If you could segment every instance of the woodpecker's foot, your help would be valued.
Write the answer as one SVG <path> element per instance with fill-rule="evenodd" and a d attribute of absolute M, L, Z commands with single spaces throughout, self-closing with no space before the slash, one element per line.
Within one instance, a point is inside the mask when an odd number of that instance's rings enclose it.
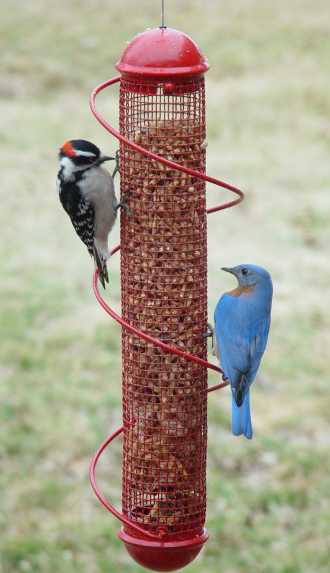
<path fill-rule="evenodd" d="M 133 215 L 132 214 L 126 202 L 126 197 L 128 197 L 132 194 L 129 192 L 124 192 L 121 197 L 121 201 L 117 204 L 115 208 L 116 210 L 120 208 L 120 207 L 124 209 L 128 217 L 132 218 Z"/>
<path fill-rule="evenodd" d="M 206 333 L 202 333 L 202 337 L 206 338 L 209 337 L 213 337 L 214 328 L 213 327 L 210 323 L 207 323 L 207 326 L 210 332 Z"/>
<path fill-rule="evenodd" d="M 115 155 L 116 165 L 114 170 L 112 174 L 112 175 L 113 180 L 118 171 L 120 174 L 120 154 L 119 150 L 117 150 Z"/>

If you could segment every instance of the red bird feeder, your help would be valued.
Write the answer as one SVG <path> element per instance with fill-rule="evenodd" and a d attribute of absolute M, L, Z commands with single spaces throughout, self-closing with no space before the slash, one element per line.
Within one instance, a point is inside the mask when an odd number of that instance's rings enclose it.
<path fill-rule="evenodd" d="M 119 534 L 131 555 L 142 565 L 160 571 L 172 571 L 187 565 L 200 550 L 208 535 L 204 529 L 206 505 L 207 389 L 207 370 L 144 341 L 123 328 L 123 411 L 124 417 L 123 514 L 163 539 L 156 541 L 137 539 L 135 531 L 124 526 Z M 206 210 L 204 182 L 132 150 L 128 144 L 121 143 L 121 189 L 131 191 L 130 208 L 134 216 L 131 224 L 127 224 L 127 218 L 122 218 L 121 239 L 122 315 L 126 321 L 159 339 L 206 360 L 206 342 L 202 337 L 207 321 Z M 129 44 L 117 68 L 122 74 L 120 89 L 120 133 L 154 153 L 193 170 L 205 172 L 205 106 L 203 73 L 209 67 L 195 43 L 180 32 L 166 28 L 157 28 L 140 35 Z"/>
<path fill-rule="evenodd" d="M 234 191 L 241 197 L 216 209 L 225 208 L 241 200 L 243 194 L 239 190 L 205 176 L 205 113 L 204 74 L 209 66 L 196 44 L 186 35 L 176 30 L 163 27 L 145 31 L 130 42 L 117 66 L 122 76 L 104 83 L 94 91 L 91 101 L 93 111 L 101 123 L 120 140 L 120 171 L 121 193 L 131 193 L 128 201 L 132 218 L 122 211 L 121 224 L 121 268 L 122 314 L 121 319 L 101 300 L 97 287 L 97 273 L 93 285 L 101 303 L 124 327 L 122 333 L 123 382 L 123 435 L 122 516 L 99 493 L 94 476 L 96 462 L 104 448 L 121 430 L 117 432 L 100 447 L 92 463 L 91 476 L 93 487 L 101 500 L 124 524 L 118 533 L 133 559 L 146 568 L 157 571 L 174 571 L 190 563 L 197 556 L 209 534 L 204 528 L 206 509 L 207 388 L 206 340 L 202 336 L 207 326 L 207 234 L 205 181 L 211 181 Z M 101 89 L 120 80 L 119 134 L 98 115 L 93 99 Z"/>

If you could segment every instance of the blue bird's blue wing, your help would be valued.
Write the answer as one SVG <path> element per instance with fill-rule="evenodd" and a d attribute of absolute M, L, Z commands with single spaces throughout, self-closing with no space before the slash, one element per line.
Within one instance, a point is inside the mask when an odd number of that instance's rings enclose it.
<path fill-rule="evenodd" d="M 250 375 L 251 379 L 251 384 L 254 379 L 257 373 L 260 363 L 261 359 L 266 348 L 268 337 L 269 330 L 270 326 L 270 318 L 264 321 L 260 326 L 256 335 L 252 340 L 250 345 L 251 365 Z"/>
<path fill-rule="evenodd" d="M 257 307 L 248 304 L 238 298 L 225 293 L 221 298 L 215 310 L 214 318 L 216 342 L 218 347 L 218 353 L 223 369 L 231 384 L 235 388 L 242 374 L 246 375 L 244 380 L 242 380 L 244 387 L 248 387 L 253 381 L 258 369 L 263 354 L 266 347 L 270 323 L 270 316 L 259 312 Z"/>

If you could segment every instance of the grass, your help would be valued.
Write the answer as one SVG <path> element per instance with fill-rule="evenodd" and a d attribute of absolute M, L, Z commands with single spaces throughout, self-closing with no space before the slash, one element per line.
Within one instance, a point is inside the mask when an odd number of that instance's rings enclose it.
<path fill-rule="evenodd" d="M 230 403 L 228 389 L 214 394 L 209 402 L 208 496 L 207 525 L 211 537 L 199 557 L 186 569 L 187 573 L 327 573 L 329 569 L 330 491 L 329 417 L 330 275 L 329 259 L 330 175 L 329 152 L 330 108 L 328 92 L 329 23 L 330 11 L 328 0 L 300 0 L 268 2 L 260 0 L 215 1 L 166 0 L 166 23 L 192 36 L 213 64 L 206 76 L 207 90 L 208 173 L 243 189 L 247 197 L 239 207 L 209 216 L 209 318 L 221 293 L 234 284 L 219 268 L 248 261 L 266 266 L 273 276 L 275 289 L 271 338 L 252 392 L 254 436 L 252 442 L 230 436 Z M 102 0 L 16 2 L 1 0 L 1 116 L 0 141 L 2 164 L 1 204 L 0 361 L 1 476 L 0 543 L 0 573 L 68 573 L 143 572 L 130 560 L 117 536 L 118 522 L 99 504 L 88 482 L 88 465 L 98 445 L 121 424 L 120 355 L 120 327 L 106 316 L 95 300 L 91 288 L 92 264 L 82 244 L 78 241 L 58 201 L 54 182 L 57 169 L 56 150 L 67 138 L 89 138 L 112 155 L 118 145 L 93 118 L 87 102 L 93 87 L 118 73 L 114 67 L 129 40 L 142 30 L 160 25 L 160 2 L 124 0 L 119 3 Z M 98 481 L 105 494 L 120 508 L 121 443 L 119 438 L 99 462 Z M 117 87 L 99 96 L 103 114 L 116 127 L 118 112 Z M 110 264 L 111 286 L 105 297 L 118 309 L 120 302 L 118 257 Z M 230 194 L 210 185 L 207 198 L 210 206 L 226 200 Z M 118 241 L 118 225 L 110 240 L 113 247 Z M 210 372 L 209 385 L 218 382 L 216 373 Z"/>

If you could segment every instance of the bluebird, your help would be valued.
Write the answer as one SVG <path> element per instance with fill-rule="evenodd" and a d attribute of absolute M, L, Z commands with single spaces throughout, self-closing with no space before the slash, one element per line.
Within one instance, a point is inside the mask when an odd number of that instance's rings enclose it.
<path fill-rule="evenodd" d="M 221 269 L 232 274 L 238 279 L 238 287 L 222 295 L 215 309 L 214 315 L 213 350 L 219 361 L 220 366 L 224 374 L 222 379 L 229 380 L 232 393 L 232 433 L 237 436 L 243 434 L 250 440 L 253 434 L 250 411 L 250 387 L 256 376 L 267 342 L 271 319 L 271 309 L 273 289 L 272 281 L 269 272 L 260 266 L 249 264 L 242 264 L 231 268 L 225 267 Z"/>

